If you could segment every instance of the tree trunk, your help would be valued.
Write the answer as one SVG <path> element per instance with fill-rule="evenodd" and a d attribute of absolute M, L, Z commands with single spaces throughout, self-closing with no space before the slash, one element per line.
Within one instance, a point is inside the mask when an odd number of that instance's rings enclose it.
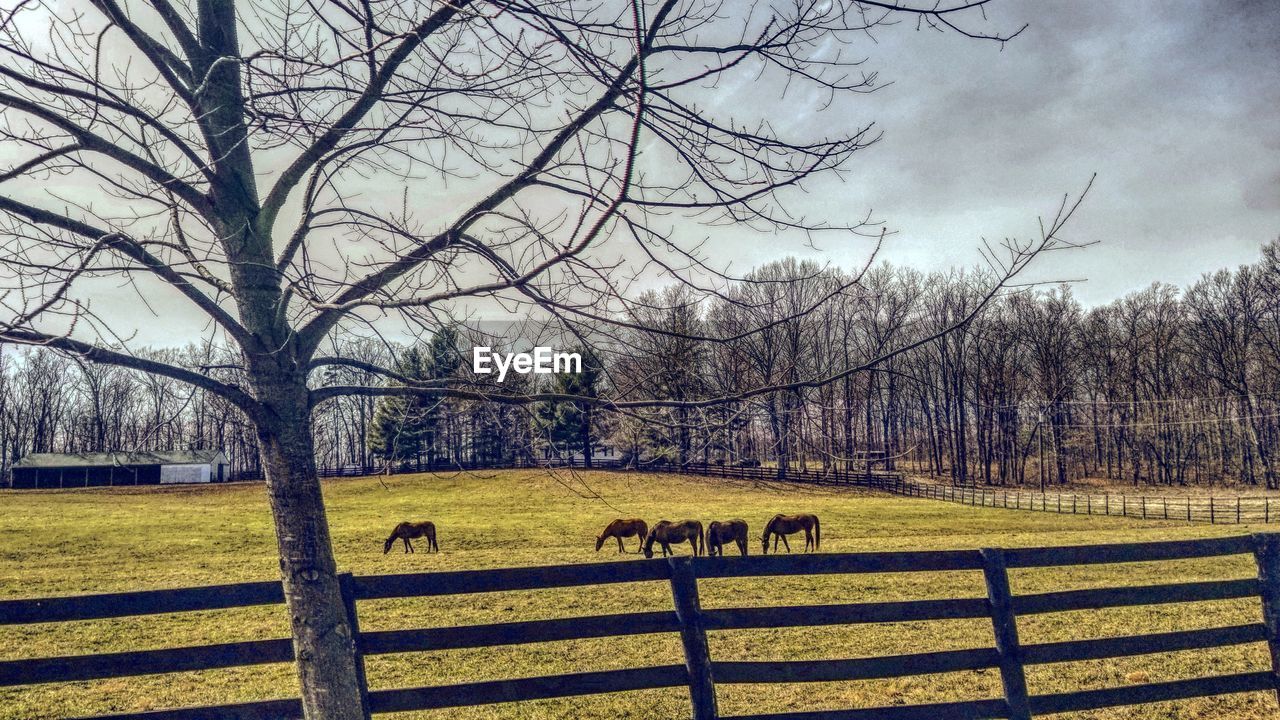
<path fill-rule="evenodd" d="M 357 679 L 355 645 L 345 613 L 319 480 L 315 471 L 310 416 L 305 386 L 260 392 L 272 412 L 272 420 L 259 427 L 259 444 L 275 526 L 285 599 L 290 614 L 293 642 L 305 716 L 310 719 L 339 720 L 363 720 L 366 716 Z"/>

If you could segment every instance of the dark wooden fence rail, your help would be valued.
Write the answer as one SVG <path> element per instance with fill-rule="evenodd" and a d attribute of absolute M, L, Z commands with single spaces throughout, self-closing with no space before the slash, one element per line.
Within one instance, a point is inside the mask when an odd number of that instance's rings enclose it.
<path fill-rule="evenodd" d="M 680 464 L 660 459 L 635 463 L 614 458 L 596 458 L 589 469 L 581 458 L 573 459 L 555 459 L 526 462 L 494 463 L 475 462 L 463 463 L 435 463 L 409 462 L 399 463 L 390 468 L 391 474 L 430 472 L 454 472 L 509 469 L 567 469 L 626 470 L 646 472 L 663 472 L 766 481 L 774 480 L 821 484 L 844 485 L 864 484 L 868 479 L 893 480 L 902 478 L 899 472 L 864 466 L 855 469 L 832 466 L 825 468 L 794 465 L 781 475 L 777 468 L 757 465 L 705 463 L 695 462 Z M 368 476 L 382 474 L 389 470 L 385 465 L 349 466 L 317 468 L 317 475 L 324 478 Z M 261 469 L 234 472 L 231 481 L 256 481 L 264 479 Z"/>
<path fill-rule="evenodd" d="M 459 684 L 367 691 L 367 713 L 375 714 L 659 688 L 687 687 L 694 720 L 718 718 L 715 687 L 727 683 L 779 683 L 863 680 L 995 668 L 1002 678 L 1003 697 L 908 706 L 738 716 L 733 720 L 771 720 L 1012 718 L 1250 691 L 1280 691 L 1280 535 L 1269 534 L 1218 539 L 1074 547 L 671 559 L 560 566 L 340 578 L 354 624 L 360 600 L 449 595 L 621 583 L 664 582 L 671 584 L 673 610 L 437 628 L 358 632 L 356 637 L 362 665 L 365 656 L 657 633 L 680 633 L 685 663 Z M 707 634 L 725 630 L 961 619 L 989 618 L 993 626 L 992 646 L 870 658 L 768 662 L 715 660 L 708 651 Z M 987 597 L 780 607 L 705 608 L 698 599 L 699 579 L 767 576 L 938 571 L 983 572 Z M 1249 672 L 1104 689 L 1037 695 L 1027 690 L 1025 666 L 1247 644 L 1268 643 L 1272 666 Z M 1263 622 L 1216 628 L 1024 645 L 1017 632 L 1018 617 L 1042 613 L 1254 597 L 1260 598 Z M 286 638 L 216 645 L 0 662 L 0 686 L 77 681 L 292 661 L 292 646 Z M 57 622 L 282 603 L 279 583 L 252 583 L 212 587 L 0 602 L 0 624 Z M 1257 578 L 1049 592 L 1017 596 L 1010 591 L 1010 569 L 1213 557 L 1253 553 L 1258 567 Z M 278 718 L 300 716 L 300 701 L 284 699 L 108 716 L 114 718 Z"/>

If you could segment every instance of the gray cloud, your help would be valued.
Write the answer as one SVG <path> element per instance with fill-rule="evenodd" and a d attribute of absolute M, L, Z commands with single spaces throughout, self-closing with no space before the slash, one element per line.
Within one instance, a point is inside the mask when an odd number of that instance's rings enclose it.
<path fill-rule="evenodd" d="M 1280 72 L 1280 2 L 1036 2 L 1024 0 L 995 4 L 989 16 L 998 28 L 1030 23 L 1028 31 L 1004 47 L 900 27 L 884 32 L 869 52 L 871 63 L 895 84 L 859 103 L 859 117 L 874 118 L 886 133 L 883 142 L 857 159 L 848 182 L 815 188 L 806 201 L 814 208 L 871 207 L 898 231 L 885 256 L 927 269 L 976 262 L 976 238 L 1025 235 L 1035 230 L 1035 215 L 1051 211 L 1063 193 L 1078 191 L 1093 172 L 1099 176 L 1093 193 L 1070 233 L 1074 239 L 1101 240 L 1101 245 L 1038 267 L 1037 278 L 1089 278 L 1078 293 L 1089 302 L 1102 302 L 1159 280 L 1183 284 L 1212 269 L 1253 260 L 1260 244 L 1280 234 Z M 850 265 L 866 247 L 832 251 L 831 257 Z"/>

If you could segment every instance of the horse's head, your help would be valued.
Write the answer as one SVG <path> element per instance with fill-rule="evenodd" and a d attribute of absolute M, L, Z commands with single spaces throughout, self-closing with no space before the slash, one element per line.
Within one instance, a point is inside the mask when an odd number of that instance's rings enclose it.
<path fill-rule="evenodd" d="M 643 553 L 646 558 L 653 558 L 653 552 L 654 536 L 652 530 L 646 537 L 643 543 Z"/>
<path fill-rule="evenodd" d="M 384 544 L 384 555 L 388 553 L 392 546 L 396 536 L 393 535 L 386 540 Z"/>
<path fill-rule="evenodd" d="M 599 535 L 596 539 L 595 549 L 598 553 L 600 551 L 604 543 L 605 539 L 604 535 Z"/>
<path fill-rule="evenodd" d="M 762 536 L 762 554 L 767 554 L 768 552 L 769 539 L 773 525 L 773 520 L 771 520 L 767 523 Z"/>

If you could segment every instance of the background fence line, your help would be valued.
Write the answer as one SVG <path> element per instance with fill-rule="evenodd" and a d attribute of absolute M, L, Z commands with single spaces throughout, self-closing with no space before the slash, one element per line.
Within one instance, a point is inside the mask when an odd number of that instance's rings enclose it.
<path fill-rule="evenodd" d="M 718 684 L 866 680 L 998 668 L 1004 697 L 841 711 L 839 717 L 905 719 L 1014 718 L 1251 691 L 1280 692 L 1280 534 L 1194 540 L 1065 547 L 733 557 L 693 557 L 506 569 L 340 577 L 361 667 L 365 656 L 657 633 L 680 633 L 685 664 L 370 691 L 363 671 L 358 676 L 366 700 L 365 715 L 659 688 L 687 687 L 693 720 L 721 719 L 715 698 Z M 451 627 L 359 632 L 359 601 L 653 581 L 671 584 L 672 610 Z M 992 646 L 866 658 L 792 661 L 718 661 L 708 651 L 707 634 L 724 630 L 985 618 L 992 622 Z M 987 596 L 941 600 L 887 601 L 814 606 L 705 608 L 698 599 L 698 581 L 711 578 L 972 570 L 984 574 Z M 290 639 L 273 639 L 204 646 L 0 662 L 0 686 L 77 681 L 288 662 L 294 658 Z M 1267 642 L 1272 667 L 1230 674 L 1110 688 L 1036 695 L 1028 691 L 1024 667 Z M 1224 627 L 1024 645 L 1017 635 L 1017 618 L 1031 614 L 1258 597 L 1264 622 Z M 283 595 L 278 581 L 221 586 L 72 597 L 0 601 L 0 625 L 72 621 L 282 603 Z M 1252 553 L 1257 564 L 1257 578 L 1165 583 L 1158 585 L 1015 594 L 1010 591 L 1010 569 L 1203 558 Z M 180 720 L 218 716 L 250 720 L 301 717 L 300 700 L 284 699 L 97 717 Z M 833 715 L 829 710 L 786 713 L 787 720 L 816 720 Z M 731 720 L 770 720 L 775 715 L 746 715 Z"/>
<path fill-rule="evenodd" d="M 915 497 L 983 507 L 1071 514 L 1115 516 L 1147 520 L 1176 520 L 1199 523 L 1220 524 L 1269 524 L 1280 511 L 1280 498 L 1231 496 L 1227 497 L 1202 497 L 1155 495 L 1052 493 L 966 486 L 953 486 L 899 478 L 869 478 L 866 486 L 908 497 Z"/>
<path fill-rule="evenodd" d="M 657 461 L 638 464 L 616 459 L 595 460 L 589 469 L 581 459 L 553 459 L 549 460 L 502 464 L 482 463 L 400 463 L 390 468 L 392 474 L 423 472 L 462 472 L 511 469 L 631 470 L 645 472 L 661 472 L 736 479 L 817 485 L 866 487 L 902 496 L 938 500 L 985 507 L 1073 514 L 1113 516 L 1147 520 L 1170 520 L 1214 524 L 1270 524 L 1273 519 L 1280 522 L 1280 497 L 1258 496 L 1176 496 L 1156 494 L 1098 493 L 1059 493 L 967 485 L 961 486 L 909 479 L 900 472 L 866 467 L 853 469 L 831 466 L 824 468 L 790 467 L 784 476 L 771 467 L 702 463 L 677 464 Z M 317 475 L 323 478 L 368 476 L 388 472 L 387 466 L 370 465 L 317 468 Z M 231 481 L 256 481 L 264 479 L 260 470 L 232 474 Z"/>

